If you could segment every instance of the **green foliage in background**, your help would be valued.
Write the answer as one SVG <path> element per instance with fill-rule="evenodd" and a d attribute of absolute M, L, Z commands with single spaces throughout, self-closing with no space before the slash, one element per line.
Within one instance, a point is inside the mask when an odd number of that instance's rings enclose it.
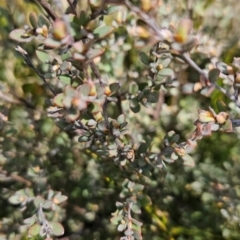
<path fill-rule="evenodd" d="M 238 18 L 239 6 L 232 0 L 218 1 L 128 0 L 52 0 L 18 1 L 0 1 L 0 139 L 1 143 L 0 154 L 0 239 L 96 239 L 144 239 L 163 240 L 240 239 L 240 205 L 240 150 L 239 146 L 240 106 L 238 90 L 240 86 L 240 68 L 238 30 L 240 22 Z"/>

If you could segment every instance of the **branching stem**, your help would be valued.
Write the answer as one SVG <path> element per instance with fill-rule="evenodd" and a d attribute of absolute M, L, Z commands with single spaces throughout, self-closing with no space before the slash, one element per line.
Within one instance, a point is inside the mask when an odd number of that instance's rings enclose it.
<path fill-rule="evenodd" d="M 54 20 L 58 19 L 58 17 L 55 12 L 51 9 L 50 4 L 44 0 L 35 0 L 39 5 L 40 3 L 40 5 L 48 14 L 52 19 L 52 20 L 56 21 Z"/>
<path fill-rule="evenodd" d="M 31 59 L 28 54 L 25 50 L 18 46 L 16 49 L 19 53 L 20 52 L 24 59 L 27 65 L 34 70 L 37 74 L 47 86 L 49 89 L 53 94 L 53 95 L 57 95 L 55 91 L 53 89 L 48 83 L 45 78 L 43 74 L 36 69 L 31 60 Z"/>

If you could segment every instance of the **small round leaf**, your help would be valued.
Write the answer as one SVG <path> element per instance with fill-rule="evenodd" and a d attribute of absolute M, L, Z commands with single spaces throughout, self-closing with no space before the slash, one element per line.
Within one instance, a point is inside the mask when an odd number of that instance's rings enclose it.
<path fill-rule="evenodd" d="M 208 77 L 211 82 L 216 82 L 219 76 L 220 72 L 220 70 L 216 69 L 211 69 L 209 72 Z"/>
<path fill-rule="evenodd" d="M 104 26 L 96 28 L 93 32 L 96 38 L 101 39 L 99 38 L 103 38 L 105 37 L 114 31 L 114 27 L 110 26 Z"/>
<path fill-rule="evenodd" d="M 23 29 L 16 29 L 12 31 L 9 35 L 9 37 L 13 40 L 20 42 L 30 42 L 33 38 L 33 36 L 25 37 L 21 37 L 27 32 Z"/>
<path fill-rule="evenodd" d="M 132 99 L 134 100 L 131 100 L 130 105 L 130 109 L 135 113 L 139 112 L 141 108 L 138 101 L 136 99 Z"/>
<path fill-rule="evenodd" d="M 180 157 L 184 160 L 183 165 L 191 167 L 194 167 L 195 165 L 195 163 L 190 155 L 186 154 L 185 155 Z"/>
<path fill-rule="evenodd" d="M 10 197 L 8 201 L 12 204 L 16 205 L 22 203 L 25 199 L 26 201 L 26 196 L 22 195 L 14 195 Z"/>
<path fill-rule="evenodd" d="M 52 228 L 52 232 L 51 233 L 55 236 L 60 236 L 64 234 L 64 229 L 61 223 L 57 222 L 49 222 L 49 224 L 50 224 Z"/>
<path fill-rule="evenodd" d="M 30 13 L 29 18 L 30 24 L 31 22 L 32 27 L 36 29 L 38 26 L 38 18 L 36 13 L 35 12 L 31 12 L 33 13 Z"/>
<path fill-rule="evenodd" d="M 39 205 L 44 203 L 45 201 L 45 199 L 43 197 L 39 196 L 37 196 L 34 201 L 34 205 L 37 207 L 39 207 Z"/>
<path fill-rule="evenodd" d="M 119 215 L 112 217 L 110 220 L 112 224 L 117 225 L 123 218 L 123 216 L 122 215 Z"/>
<path fill-rule="evenodd" d="M 140 52 L 139 55 L 140 59 L 143 64 L 148 65 L 150 64 L 150 60 L 145 52 Z"/>
<path fill-rule="evenodd" d="M 38 58 L 38 59 L 44 63 L 48 62 L 52 59 L 50 59 L 50 54 L 43 51 L 37 50 L 36 49 L 36 54 Z"/>
<path fill-rule="evenodd" d="M 127 225 L 125 224 L 120 224 L 119 226 L 118 224 L 117 230 L 120 232 L 124 231 L 126 229 Z"/>
<path fill-rule="evenodd" d="M 28 232 L 31 238 L 32 237 L 39 235 L 41 229 L 41 225 L 39 224 L 35 224 L 31 226 Z"/>
<path fill-rule="evenodd" d="M 65 97 L 64 93 L 59 93 L 61 94 L 56 95 L 53 100 L 54 105 L 58 107 L 64 107 L 63 101 Z"/>

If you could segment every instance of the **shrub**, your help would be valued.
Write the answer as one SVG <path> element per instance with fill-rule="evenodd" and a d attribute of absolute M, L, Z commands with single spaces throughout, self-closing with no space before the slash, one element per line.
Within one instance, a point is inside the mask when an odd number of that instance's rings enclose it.
<path fill-rule="evenodd" d="M 1 8 L 5 28 L 1 36 L 6 39 L 5 33 L 10 32 L 9 37 L 17 43 L 15 56 L 10 51 L 16 43 L 5 41 L 2 56 L 6 58 L 1 66 L 4 70 L 1 87 L 1 129 L 2 133 L 1 172 L 2 195 L 1 206 L 7 206 L 1 213 L 1 230 L 3 239 L 23 239 L 27 236 L 36 239 L 67 237 L 62 239 L 205 239 L 238 239 L 239 207 L 238 201 L 239 191 L 239 163 L 238 134 L 235 129 L 240 125 L 240 120 L 233 115 L 239 112 L 240 103 L 238 98 L 240 59 L 224 52 L 220 37 L 211 35 L 214 28 L 222 37 L 227 39 L 226 32 L 218 30 L 217 13 L 212 23 L 204 22 L 203 14 L 215 6 L 205 1 L 194 6 L 174 5 L 172 1 L 138 1 L 96 0 L 82 1 L 68 0 L 67 2 L 38 0 L 37 5 L 21 2 Z M 227 26 L 230 21 L 227 14 L 220 23 Z M 234 36 L 234 26 L 230 30 Z M 22 20 L 25 13 L 28 19 Z M 189 17 L 183 15 L 184 10 Z"/>

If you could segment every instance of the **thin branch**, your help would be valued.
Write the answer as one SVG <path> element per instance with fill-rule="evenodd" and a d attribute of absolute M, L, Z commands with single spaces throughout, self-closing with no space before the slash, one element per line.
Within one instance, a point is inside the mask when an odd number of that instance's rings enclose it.
<path fill-rule="evenodd" d="M 164 93 L 162 90 L 159 94 L 159 98 L 157 103 L 156 106 L 155 111 L 153 113 L 153 119 L 156 120 L 160 117 L 161 112 L 164 101 Z"/>
<path fill-rule="evenodd" d="M 117 98 L 117 103 L 116 103 L 119 110 L 120 114 L 123 114 L 123 110 L 122 106 L 121 102 L 122 104 L 122 99 L 120 95 L 118 95 Z"/>
<path fill-rule="evenodd" d="M 193 68 L 201 75 L 206 79 L 208 79 L 208 75 L 191 59 L 188 54 L 184 53 L 184 54 L 180 56 L 181 58 Z M 215 82 L 211 83 L 214 85 L 216 89 L 217 89 L 230 99 L 231 101 L 235 102 L 238 107 L 240 108 L 240 103 L 236 97 L 232 94 L 231 94 L 225 89 L 220 86 Z"/>
<path fill-rule="evenodd" d="M 51 9 L 50 4 L 44 0 L 35 0 L 39 5 L 40 3 L 40 5 L 48 14 L 52 19 L 52 20 L 56 21 L 54 20 L 58 19 L 58 17 L 55 12 Z"/>
<path fill-rule="evenodd" d="M 187 6 L 188 16 L 192 21 L 193 17 L 193 0 L 187 0 Z"/>
<path fill-rule="evenodd" d="M 32 186 L 32 182 L 31 182 L 28 180 L 24 178 L 23 177 L 16 174 L 11 174 L 11 180 L 17 181 L 22 183 L 29 187 Z"/>
<path fill-rule="evenodd" d="M 100 82 L 101 84 L 101 75 L 96 65 L 92 60 L 89 64 L 91 69 L 95 76 Z"/>
<path fill-rule="evenodd" d="M 48 83 L 45 78 L 43 74 L 38 71 L 33 64 L 28 54 L 24 49 L 19 46 L 18 47 L 14 49 L 19 52 L 23 57 L 27 65 L 34 70 L 37 74 L 47 86 L 49 89 L 53 94 L 53 95 L 57 95 L 55 91 L 53 89 Z"/>
<path fill-rule="evenodd" d="M 126 0 L 105 0 L 104 3 L 108 3 L 115 4 L 125 5 L 125 6 L 139 17 L 154 31 L 155 35 L 157 41 L 164 41 L 165 39 L 164 35 L 162 34 L 161 30 L 157 25 L 155 19 L 151 17 L 140 9 L 140 8 L 134 6 L 130 1 Z"/>
<path fill-rule="evenodd" d="M 79 120 L 78 120 L 74 122 L 74 126 L 78 129 L 85 130 L 85 131 L 89 131 L 89 129 L 85 127 L 81 121 Z"/>
<path fill-rule="evenodd" d="M 147 14 L 137 7 L 136 7 L 129 2 L 130 1 L 124 0 L 126 1 L 123 1 L 126 6 L 133 12 L 138 16 L 153 30 L 157 37 L 158 41 L 163 41 L 164 39 L 164 37 L 162 33 L 160 28 L 156 25 L 156 21 L 155 19 L 151 17 Z"/>
<path fill-rule="evenodd" d="M 70 7 L 70 9 L 69 13 L 72 13 L 76 15 L 77 14 L 76 11 L 77 4 L 77 0 L 67 0 L 68 3 Z"/>
<path fill-rule="evenodd" d="M 108 120 L 107 107 L 108 103 L 109 103 L 107 99 L 106 99 L 104 103 L 102 108 L 103 114 L 104 119 L 106 128 L 110 130 L 110 125 Z"/>

